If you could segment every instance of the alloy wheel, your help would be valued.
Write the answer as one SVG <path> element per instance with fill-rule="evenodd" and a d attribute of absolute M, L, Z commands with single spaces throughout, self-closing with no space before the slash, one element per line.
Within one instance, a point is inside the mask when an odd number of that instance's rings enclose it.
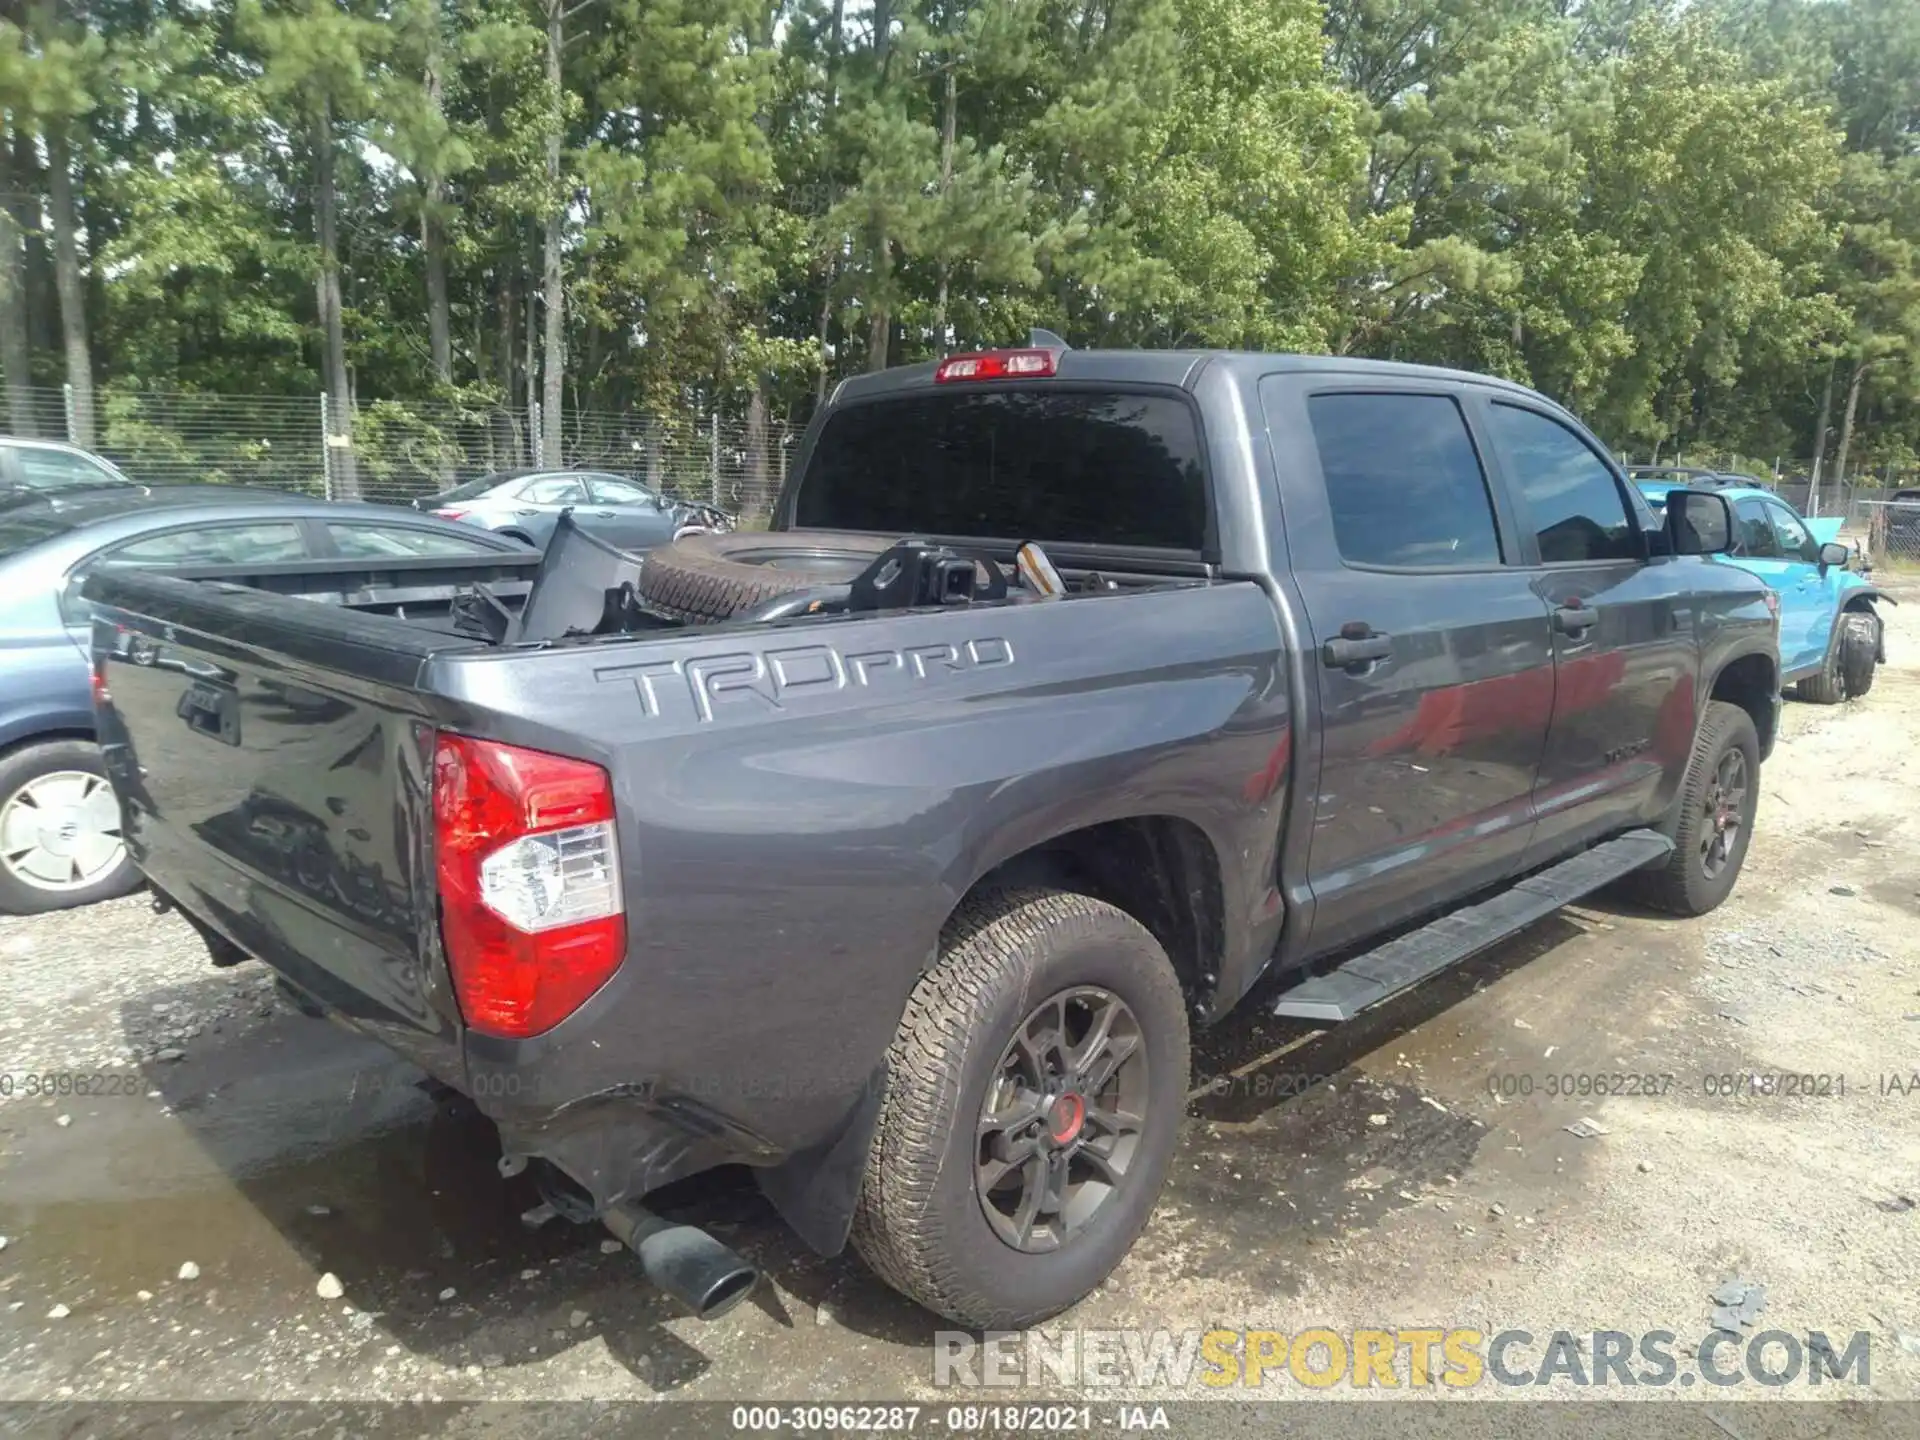
<path fill-rule="evenodd" d="M 1035 1008 L 1017 1028 L 994 1071 L 978 1119 L 975 1188 L 984 1215 L 997 1237 L 1014 1249 L 1032 1254 L 1055 1250 L 1088 1225 L 1123 1185 L 1140 1141 L 1148 1094 L 1148 1064 L 1139 1023 L 1126 1003 L 1107 989 L 1081 986 L 1062 991 Z"/>
<path fill-rule="evenodd" d="M 1746 821 L 1749 788 L 1747 763 L 1743 751 L 1731 747 L 1718 762 L 1712 783 L 1707 787 L 1703 808 L 1706 823 L 1702 830 L 1701 853 L 1703 872 L 1708 879 L 1716 878 L 1731 861 Z"/>

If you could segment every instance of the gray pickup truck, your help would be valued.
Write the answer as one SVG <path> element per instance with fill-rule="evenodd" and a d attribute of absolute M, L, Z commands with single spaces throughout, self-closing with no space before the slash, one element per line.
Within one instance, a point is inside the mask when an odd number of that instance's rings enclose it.
<path fill-rule="evenodd" d="M 1726 897 L 1743 862 L 1778 713 L 1777 619 L 1764 584 L 1714 557 L 1731 533 L 1723 498 L 1676 490 L 1658 522 L 1606 452 L 1566 411 L 1522 387 L 1465 373 L 1331 358 L 1039 348 L 973 354 L 845 381 L 814 421 L 769 533 L 692 536 L 606 577 L 557 538 L 523 612 L 490 599 L 423 622 L 211 582 L 105 572 L 93 580 L 96 703 L 127 844 L 159 896 L 198 926 L 219 964 L 257 956 L 309 1007 L 345 1018 L 475 1101 L 499 1126 L 506 1176 L 531 1170 L 552 1213 L 606 1225 L 635 1248 L 649 1277 L 706 1316 L 741 1299 L 756 1273 L 710 1234 L 647 1210 L 647 1192 L 693 1172 L 743 1162 L 793 1229 L 824 1254 L 852 1243 L 886 1282 L 962 1324 L 1017 1327 L 1058 1312 L 1102 1283 L 1146 1224 L 1170 1164 L 1189 1086 L 1189 1033 L 1245 1001 L 1332 1025 L 1617 878 L 1666 911 L 1697 916 Z"/>

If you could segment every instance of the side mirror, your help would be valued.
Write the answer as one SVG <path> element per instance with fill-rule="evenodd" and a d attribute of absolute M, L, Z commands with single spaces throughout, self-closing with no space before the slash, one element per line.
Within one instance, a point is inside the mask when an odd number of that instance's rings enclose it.
<path fill-rule="evenodd" d="M 1726 553 L 1732 546 L 1733 522 L 1731 506 L 1723 496 L 1709 491 L 1675 490 L 1668 492 L 1665 502 L 1665 527 L 1671 553 L 1675 555 L 1708 555 Z"/>
<path fill-rule="evenodd" d="M 1823 571 L 1829 568 L 1846 568 L 1851 558 L 1851 552 L 1848 547 L 1836 542 L 1827 542 L 1819 547 L 1818 563 Z"/>

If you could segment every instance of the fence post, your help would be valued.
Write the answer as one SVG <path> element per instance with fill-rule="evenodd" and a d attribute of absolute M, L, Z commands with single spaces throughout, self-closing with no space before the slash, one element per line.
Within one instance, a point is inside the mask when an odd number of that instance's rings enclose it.
<path fill-rule="evenodd" d="M 333 498 L 333 473 L 329 395 L 323 390 L 319 395 L 320 436 L 323 471 L 323 496 L 330 502 Z"/>
<path fill-rule="evenodd" d="M 710 503 L 717 508 L 720 504 L 719 451 L 719 425 L 717 412 L 710 417 L 710 454 L 709 459 Z"/>
<path fill-rule="evenodd" d="M 74 390 L 71 383 L 63 384 L 64 418 L 65 425 L 64 438 L 69 443 L 75 443 L 75 405 Z"/>
<path fill-rule="evenodd" d="M 534 469 L 544 468 L 547 462 L 544 453 L 544 425 L 540 400 L 529 400 L 529 406 L 532 422 L 529 443 L 531 464 Z"/>

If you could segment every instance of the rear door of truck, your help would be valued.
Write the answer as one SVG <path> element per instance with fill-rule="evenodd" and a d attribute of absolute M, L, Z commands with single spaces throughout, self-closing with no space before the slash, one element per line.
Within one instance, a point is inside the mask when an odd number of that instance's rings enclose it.
<path fill-rule="evenodd" d="M 1314 805 L 1307 872 L 1315 907 L 1308 947 L 1322 954 L 1508 876 L 1517 869 L 1534 829 L 1533 791 L 1555 697 L 1554 649 L 1547 608 L 1520 564 L 1520 539 L 1512 508 L 1483 457 L 1469 399 L 1447 382 L 1331 371 L 1272 375 L 1261 382 L 1261 399 L 1275 456 L 1291 570 L 1311 623 L 1323 738 L 1318 785 L 1300 792 Z"/>
<path fill-rule="evenodd" d="M 1550 610 L 1557 670 L 1554 711 L 1534 797 L 1537 820 L 1531 864 L 1543 863 L 1580 846 L 1659 815 L 1671 798 L 1691 752 L 1696 703 L 1698 598 L 1675 559 L 1655 554 L 1645 502 L 1592 437 L 1544 402 L 1525 395 L 1490 395 L 1481 409 L 1497 465 L 1521 522 L 1534 590 Z"/>

